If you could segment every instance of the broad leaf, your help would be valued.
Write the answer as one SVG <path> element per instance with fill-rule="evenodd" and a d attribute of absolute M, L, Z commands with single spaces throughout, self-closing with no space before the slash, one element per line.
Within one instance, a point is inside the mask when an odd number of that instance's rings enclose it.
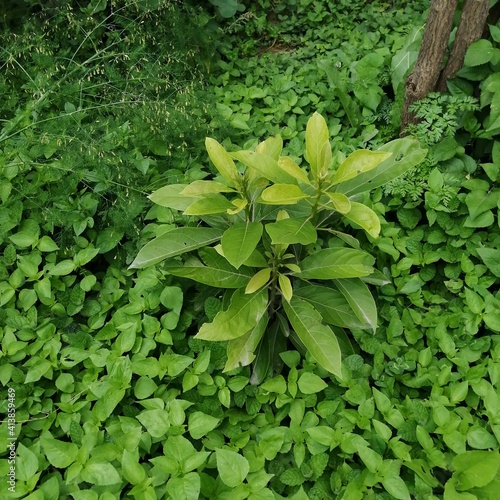
<path fill-rule="evenodd" d="M 222 176 L 225 179 L 232 185 L 237 185 L 240 175 L 230 154 L 225 150 L 223 146 L 213 139 L 207 137 L 205 144 L 209 156 L 216 168 Z"/>
<path fill-rule="evenodd" d="M 249 463 L 247 459 L 238 453 L 222 448 L 217 448 L 215 454 L 216 452 L 217 471 L 218 469 L 219 476 L 223 483 L 231 488 L 235 488 L 243 483 L 250 469 Z"/>
<path fill-rule="evenodd" d="M 301 266 L 302 272 L 297 276 L 304 279 L 323 279 L 346 278 L 352 278 L 370 275 L 373 270 L 372 266 L 375 260 L 372 256 L 363 251 L 347 248 L 330 248 L 321 250 L 307 257 L 302 261 Z"/>
<path fill-rule="evenodd" d="M 398 177 L 411 168 L 422 162 L 427 154 L 427 150 L 421 148 L 420 144 L 417 140 L 410 138 L 402 138 L 390 142 L 381 147 L 378 151 L 392 153 L 392 155 L 369 172 L 362 173 L 356 177 L 340 184 L 337 187 L 337 191 L 343 193 L 349 197 L 353 195 L 374 189 Z"/>
<path fill-rule="evenodd" d="M 283 147 L 283 141 L 280 135 L 270 137 L 257 145 L 256 150 L 257 153 L 272 157 L 273 159 L 278 160 L 280 157 Z"/>
<path fill-rule="evenodd" d="M 186 188 L 186 184 L 173 184 L 160 188 L 147 197 L 154 203 L 164 207 L 176 210 L 183 211 L 198 199 L 198 197 L 192 196 L 187 196 L 180 193 Z"/>
<path fill-rule="evenodd" d="M 383 161 L 390 157 L 391 153 L 386 152 L 363 150 L 357 150 L 350 154 L 344 162 L 340 165 L 333 178 L 332 183 L 337 184 L 351 179 L 362 173 L 367 172 L 373 169 Z"/>
<path fill-rule="evenodd" d="M 317 179 L 322 165 L 322 158 L 323 160 L 322 149 L 329 140 L 329 136 L 328 127 L 324 118 L 318 113 L 316 111 L 308 121 L 306 128 L 306 154 L 307 160 L 310 165 L 314 179 Z"/>
<path fill-rule="evenodd" d="M 287 156 L 278 158 L 278 164 L 280 168 L 296 179 L 306 184 L 310 184 L 307 174 L 293 161 L 293 159 Z"/>
<path fill-rule="evenodd" d="M 366 285 L 360 279 L 344 279 L 342 280 L 335 280 L 334 283 L 349 303 L 353 311 L 361 322 L 375 332 L 377 327 L 377 309 L 376 304 L 370 291 Z"/>
<path fill-rule="evenodd" d="M 242 289 L 239 289 L 234 292 L 228 309 L 224 311 L 219 312 L 211 323 L 205 323 L 201 328 L 196 338 L 213 341 L 232 340 L 237 338 L 243 335 L 253 328 L 260 320 L 267 310 L 267 302 L 268 298 L 267 289 L 264 289 L 251 295 L 246 295 Z"/>
<path fill-rule="evenodd" d="M 234 189 L 224 184 L 215 181 L 197 180 L 190 184 L 185 187 L 181 192 L 182 195 L 189 196 L 199 196 L 209 194 L 214 194 L 224 192 L 233 192 Z"/>
<path fill-rule="evenodd" d="M 255 358 L 255 352 L 263 335 L 266 330 L 269 318 L 268 314 L 266 312 L 261 318 L 257 324 L 250 330 L 242 336 L 228 342 L 227 349 L 227 360 L 223 371 L 225 372 L 230 371 L 241 366 L 246 366 L 253 362 Z"/>
<path fill-rule="evenodd" d="M 271 276 L 272 268 L 264 268 L 257 272 L 250 280 L 247 284 L 245 291 L 246 294 L 254 293 L 255 292 L 264 286 L 269 282 Z"/>
<path fill-rule="evenodd" d="M 245 165 L 256 171 L 261 176 L 275 183 L 296 184 L 296 180 L 279 166 L 278 161 L 271 157 L 256 152 L 243 150 L 235 153 L 230 153 L 232 157 L 240 161 Z"/>
<path fill-rule="evenodd" d="M 344 194 L 340 193 L 334 193 L 326 192 L 326 194 L 330 200 L 331 203 L 336 211 L 342 214 L 348 213 L 351 209 L 351 203 L 349 199 Z"/>
<path fill-rule="evenodd" d="M 195 201 L 184 211 L 184 215 L 208 215 L 212 214 L 223 213 L 234 208 L 234 205 L 222 195 L 213 194 L 211 195 L 207 195 Z"/>
<path fill-rule="evenodd" d="M 158 263 L 164 260 L 211 244 L 217 241 L 222 237 L 223 231 L 218 229 L 206 228 L 183 227 L 177 228 L 165 233 L 149 242 L 140 250 L 137 256 L 130 266 L 130 268 L 144 268 Z"/>
<path fill-rule="evenodd" d="M 348 301 L 340 291 L 320 285 L 310 285 L 294 290 L 295 295 L 306 300 L 315 307 L 321 315 L 326 323 L 345 328 L 363 328 L 365 322 L 361 322 L 354 313 Z"/>
<path fill-rule="evenodd" d="M 285 301 L 283 305 L 288 318 L 296 334 L 312 356 L 323 368 L 341 378 L 341 351 L 336 337 L 331 328 L 323 324 L 321 315 L 311 304 L 297 297 L 293 297 L 289 303 Z"/>
<path fill-rule="evenodd" d="M 488 268 L 495 276 L 500 277 L 500 249 L 486 248 L 478 248 L 477 252 L 484 263 Z"/>
<path fill-rule="evenodd" d="M 260 202 L 271 204 L 287 205 L 288 204 L 296 204 L 300 200 L 309 196 L 301 190 L 301 188 L 292 184 L 275 184 L 263 190 Z"/>
<path fill-rule="evenodd" d="M 264 228 L 260 222 L 248 222 L 246 223 L 236 224 L 227 229 L 222 236 L 221 243 L 223 253 L 225 257 L 234 267 L 238 268 L 248 259 L 259 243 Z"/>
<path fill-rule="evenodd" d="M 283 219 L 275 223 L 270 223 L 265 226 L 266 231 L 271 237 L 272 244 L 293 244 L 298 243 L 306 245 L 316 242 L 317 238 L 317 233 L 315 228 L 308 219 L 301 218 L 287 219 Z"/>
<path fill-rule="evenodd" d="M 356 224 L 366 231 L 371 236 L 375 238 L 379 236 L 381 227 L 380 220 L 375 212 L 364 204 L 355 202 L 351 202 L 351 209 L 348 213 L 344 214 L 345 218 Z"/>
<path fill-rule="evenodd" d="M 194 257 L 189 259 L 181 267 L 177 261 L 166 262 L 165 267 L 169 274 L 176 276 L 188 278 L 200 283 L 219 288 L 226 288 L 231 289 L 245 287 L 251 276 L 251 271 L 247 268 L 234 268 L 226 259 L 222 257 L 212 248 L 207 248 L 200 252 L 206 266 Z"/>

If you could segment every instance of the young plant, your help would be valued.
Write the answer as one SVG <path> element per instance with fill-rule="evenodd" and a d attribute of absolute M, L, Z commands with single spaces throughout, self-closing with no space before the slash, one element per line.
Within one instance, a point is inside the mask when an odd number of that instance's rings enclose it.
<path fill-rule="evenodd" d="M 227 291 L 224 302 L 226 306 L 212 321 L 202 325 L 196 337 L 211 341 L 228 341 L 226 371 L 254 363 L 252 381 L 257 384 L 266 377 L 281 351 L 285 351 L 287 337 L 302 354 L 307 350 L 320 365 L 333 374 L 341 376 L 341 350 L 339 342 L 350 345 L 343 328 L 362 328 L 375 331 L 377 324 L 377 308 L 366 283 L 383 284 L 387 279 L 373 268 L 375 258 L 361 249 L 356 239 L 338 230 L 341 218 L 363 229 L 374 239 L 380 232 L 380 220 L 371 209 L 357 200 L 357 196 L 381 185 L 398 176 L 421 161 L 426 153 L 415 140 L 407 138 L 390 142 L 377 151 L 357 150 L 338 165 L 332 157 L 327 124 L 322 116 L 316 112 L 307 123 L 305 153 L 310 168 L 306 171 L 288 156 L 281 156 L 283 143 L 279 136 L 272 137 L 259 144 L 255 151 L 244 150 L 229 154 L 215 139 L 206 139 L 207 151 L 219 174 L 212 180 L 197 180 L 188 185 L 168 185 L 154 192 L 150 197 L 153 202 L 196 218 L 197 227 L 178 227 L 158 236 L 141 249 L 131 267 L 142 268 L 164 261 L 169 273 Z M 329 240 L 327 248 L 320 248 L 318 234 Z"/>

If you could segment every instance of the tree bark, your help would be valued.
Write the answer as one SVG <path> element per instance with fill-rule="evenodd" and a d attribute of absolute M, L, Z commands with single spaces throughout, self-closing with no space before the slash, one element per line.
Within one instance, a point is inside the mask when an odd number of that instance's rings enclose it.
<path fill-rule="evenodd" d="M 489 12 L 490 0 L 466 0 L 463 7 L 453 46 L 447 63 L 439 78 L 437 90 L 444 93 L 447 89 L 447 80 L 454 78 L 456 74 L 463 66 L 465 55 L 468 48 L 471 44 L 481 38 Z"/>
<path fill-rule="evenodd" d="M 458 0 L 431 0 L 428 17 L 425 27 L 421 47 L 413 70 L 406 80 L 405 89 L 405 96 L 403 106 L 401 129 L 404 136 L 405 130 L 410 123 L 415 123 L 416 119 L 413 113 L 408 110 L 414 102 L 423 98 L 434 89 L 437 83 L 450 35 L 454 14 Z"/>

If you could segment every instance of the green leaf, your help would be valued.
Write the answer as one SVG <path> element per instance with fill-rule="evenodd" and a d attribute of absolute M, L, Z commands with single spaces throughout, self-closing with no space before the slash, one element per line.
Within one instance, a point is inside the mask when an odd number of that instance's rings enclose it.
<path fill-rule="evenodd" d="M 219 240 L 223 234 L 223 230 L 209 228 L 195 227 L 180 227 L 167 232 L 147 243 L 139 252 L 137 256 L 130 266 L 130 268 L 144 268 L 158 263 L 168 258 L 188 252 L 211 244 Z"/>
<path fill-rule="evenodd" d="M 350 154 L 344 162 L 338 168 L 332 180 L 333 184 L 337 184 L 348 181 L 362 173 L 368 172 L 376 167 L 393 154 L 389 152 L 362 150 L 357 150 Z"/>
<path fill-rule="evenodd" d="M 315 112 L 312 117 L 308 120 L 306 128 L 306 154 L 307 160 L 310 165 L 314 180 L 317 179 L 320 172 L 323 166 L 323 161 L 322 150 L 324 146 L 329 140 L 329 136 L 328 127 L 324 118 L 319 113 Z"/>
<path fill-rule="evenodd" d="M 70 274 L 75 269 L 75 265 L 73 261 L 68 259 L 62 261 L 57 264 L 51 269 L 49 270 L 48 274 L 51 276 L 64 276 Z"/>
<path fill-rule="evenodd" d="M 295 204 L 300 200 L 309 196 L 302 191 L 300 187 L 292 184 L 275 184 L 265 189 L 262 193 L 260 201 L 263 203 L 280 205 Z"/>
<path fill-rule="evenodd" d="M 180 195 L 191 196 L 198 196 L 210 194 L 215 194 L 225 192 L 234 192 L 234 189 L 224 184 L 215 181 L 197 180 L 188 185 L 181 191 Z"/>
<path fill-rule="evenodd" d="M 251 270 L 245 267 L 235 268 L 223 257 L 218 254 L 213 248 L 206 248 L 199 251 L 201 256 L 206 265 L 203 265 L 198 259 L 194 258 L 187 259 L 183 266 L 179 267 L 178 262 L 172 261 L 166 263 L 165 268 L 169 274 L 182 277 L 188 278 L 200 283 L 219 288 L 228 288 L 232 289 L 239 288 L 246 286 L 251 276 Z"/>
<path fill-rule="evenodd" d="M 209 215 L 213 214 L 224 213 L 228 210 L 233 209 L 234 205 L 222 195 L 214 194 L 210 195 L 206 195 L 202 198 L 195 201 L 186 208 L 183 213 L 185 215 Z"/>
<path fill-rule="evenodd" d="M 341 378 L 341 354 L 339 345 L 336 337 L 333 331 L 327 326 L 322 324 L 322 319 L 320 314 L 311 304 L 297 297 L 293 297 L 290 303 L 284 301 L 283 305 L 288 318 L 296 334 L 312 356 L 323 368 Z"/>
<path fill-rule="evenodd" d="M 188 429 L 190 436 L 194 439 L 198 440 L 207 435 L 211 431 L 217 427 L 220 421 L 220 419 L 211 416 L 199 411 L 197 411 L 189 415 L 188 422 Z"/>
<path fill-rule="evenodd" d="M 218 341 L 235 339 L 243 335 L 254 327 L 265 313 L 267 308 L 267 289 L 264 289 L 251 295 L 246 295 L 242 289 L 236 290 L 233 294 L 229 308 L 225 311 L 219 312 L 211 323 L 204 323 L 196 337 L 205 340 Z"/>
<path fill-rule="evenodd" d="M 96 247 L 99 253 L 103 254 L 115 248 L 124 236 L 124 232 L 114 227 L 108 227 L 99 232 L 96 242 Z"/>
<path fill-rule="evenodd" d="M 278 158 L 278 164 L 280 168 L 297 180 L 307 184 L 310 184 L 307 173 L 296 164 L 293 159 L 287 156 Z"/>
<path fill-rule="evenodd" d="M 169 413 L 164 410 L 160 409 L 154 409 L 150 410 L 144 410 L 136 417 L 146 429 L 149 434 L 154 438 L 159 438 L 163 437 L 170 427 Z"/>
<path fill-rule="evenodd" d="M 280 167 L 277 160 L 269 156 L 257 153 L 257 152 L 243 150 L 235 153 L 231 153 L 232 157 L 240 161 L 245 165 L 256 171 L 261 176 L 273 182 L 273 183 L 296 184 L 295 178 Z"/>
<path fill-rule="evenodd" d="M 340 193 L 334 193 L 326 192 L 326 194 L 330 200 L 331 205 L 333 205 L 334 210 L 342 214 L 348 213 L 351 209 L 351 203 L 349 199 L 344 194 Z"/>
<path fill-rule="evenodd" d="M 227 360 L 223 370 L 225 373 L 241 366 L 248 366 L 256 357 L 254 353 L 258 346 L 266 329 L 269 318 L 268 314 L 266 313 L 261 318 L 257 324 L 245 334 L 235 339 L 228 342 L 227 349 Z"/>
<path fill-rule="evenodd" d="M 452 467 L 460 485 L 459 490 L 467 490 L 476 487 L 481 487 L 485 486 L 497 476 L 500 465 L 500 454 L 496 451 L 468 451 L 455 456 L 452 461 Z"/>
<path fill-rule="evenodd" d="M 317 241 L 317 234 L 316 229 L 307 218 L 290 218 L 280 220 L 274 223 L 270 223 L 265 226 L 266 231 L 271 238 L 272 244 L 292 244 L 299 243 L 303 245 L 307 245 Z"/>
<path fill-rule="evenodd" d="M 50 464 L 57 468 L 64 469 L 68 467 L 77 459 L 78 453 L 78 447 L 76 444 L 60 441 L 52 438 L 44 437 L 41 440 L 42 447 L 45 455 Z"/>
<path fill-rule="evenodd" d="M 180 211 L 184 211 L 199 198 L 197 197 L 179 194 L 186 188 L 186 184 L 171 184 L 163 187 L 155 191 L 150 195 L 148 197 L 151 201 L 158 205 Z"/>
<path fill-rule="evenodd" d="M 478 248 L 477 252 L 484 263 L 488 268 L 495 276 L 500 277 L 500 250 L 491 248 Z"/>
<path fill-rule="evenodd" d="M 217 448 L 215 452 L 216 456 L 217 469 L 219 473 L 219 476 L 223 483 L 232 488 L 234 488 L 242 484 L 250 469 L 249 463 L 247 459 L 238 453 L 222 448 Z"/>
<path fill-rule="evenodd" d="M 290 279 L 287 276 L 280 273 L 279 275 L 278 273 L 278 280 L 280 289 L 282 294 L 286 301 L 290 301 L 293 295 L 293 291 Z"/>
<path fill-rule="evenodd" d="M 124 449 L 123 452 L 121 464 L 122 464 L 122 473 L 125 480 L 134 485 L 141 483 L 146 477 L 146 473 L 143 467 L 139 463 L 138 459 L 134 453 L 130 452 L 126 449 Z"/>
<path fill-rule="evenodd" d="M 297 382 L 299 390 L 304 394 L 314 394 L 319 392 L 323 390 L 329 386 L 325 382 L 325 381 L 318 376 L 310 372 L 304 372 L 300 377 Z"/>
<path fill-rule="evenodd" d="M 317 309 L 325 322 L 337 326 L 344 328 L 362 328 L 366 324 L 358 319 L 347 300 L 341 292 L 337 290 L 318 285 L 310 285 L 297 289 L 294 293 L 298 296 L 306 300 Z"/>
<path fill-rule="evenodd" d="M 472 67 L 488 63 L 491 59 L 493 57 L 494 51 L 492 44 L 489 40 L 484 39 L 480 39 L 473 43 L 469 46 L 465 55 L 464 64 L 466 66 Z"/>
<path fill-rule="evenodd" d="M 272 270 L 271 268 L 264 268 L 257 272 L 250 280 L 247 285 L 245 289 L 245 294 L 250 294 L 255 292 L 260 289 L 264 286 L 267 285 L 270 279 Z"/>
<path fill-rule="evenodd" d="M 270 137 L 258 144 L 256 148 L 256 152 L 265 155 L 269 156 L 277 160 L 279 159 L 283 148 L 283 141 L 280 135 Z"/>
<path fill-rule="evenodd" d="M 191 500 L 198 499 L 201 491 L 201 482 L 199 474 L 195 472 L 191 472 L 181 477 L 171 477 L 167 483 L 166 490 L 170 498 L 177 500 Z"/>
<path fill-rule="evenodd" d="M 410 494 L 407 486 L 403 479 L 399 476 L 391 475 L 382 479 L 382 484 L 388 493 L 398 500 L 411 500 Z"/>
<path fill-rule="evenodd" d="M 352 310 L 362 324 L 370 327 L 373 332 L 375 332 L 377 327 L 377 309 L 375 301 L 368 287 L 360 279 L 345 279 L 341 280 L 335 280 L 335 284 L 339 290 L 350 304 Z"/>
<path fill-rule="evenodd" d="M 59 248 L 55 242 L 50 237 L 45 235 L 46 236 L 42 236 L 38 242 L 37 247 L 41 252 L 52 252 L 58 250 L 59 250 Z"/>
<path fill-rule="evenodd" d="M 224 179 L 226 179 L 232 186 L 237 186 L 240 175 L 230 154 L 225 150 L 223 146 L 213 139 L 207 137 L 205 144 L 208 154 L 214 165 Z"/>
<path fill-rule="evenodd" d="M 303 279 L 324 279 L 347 278 L 366 276 L 370 275 L 373 270 L 372 266 L 375 259 L 370 255 L 365 252 L 359 250 L 344 248 L 331 248 L 321 250 L 307 257 L 302 261 L 301 266 L 302 271 L 298 276 Z"/>
<path fill-rule="evenodd" d="M 421 148 L 420 144 L 417 140 L 410 138 L 404 138 L 392 141 L 379 148 L 379 152 L 393 153 L 392 155 L 378 165 L 372 170 L 361 174 L 354 178 L 342 183 L 337 186 L 337 191 L 350 196 L 377 188 L 398 177 L 411 168 L 421 163 L 427 154 L 427 150 Z"/>
<path fill-rule="evenodd" d="M 378 238 L 381 227 L 380 221 L 376 213 L 370 208 L 363 204 L 355 202 L 351 202 L 351 209 L 348 213 L 344 214 L 344 217 L 364 229 L 368 234 L 374 238 Z"/>
<path fill-rule="evenodd" d="M 28 482 L 36 475 L 39 466 L 38 459 L 35 453 L 25 446 L 20 442 L 16 446 L 17 460 L 15 461 L 16 479 L 20 481 Z"/>
<path fill-rule="evenodd" d="M 113 465 L 106 462 L 93 462 L 86 465 L 81 474 L 81 477 L 83 481 L 100 486 L 107 486 L 121 483 L 122 479 Z"/>
<path fill-rule="evenodd" d="M 247 222 L 242 224 L 235 224 L 227 229 L 222 236 L 221 242 L 222 250 L 226 259 L 237 269 L 248 259 L 259 243 L 264 228 L 260 222 Z"/>

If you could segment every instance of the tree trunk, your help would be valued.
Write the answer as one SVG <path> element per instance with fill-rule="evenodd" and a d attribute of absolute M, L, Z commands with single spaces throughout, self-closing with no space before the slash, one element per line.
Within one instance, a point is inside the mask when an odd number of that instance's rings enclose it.
<path fill-rule="evenodd" d="M 405 95 L 403 107 L 401 128 L 403 136 L 407 126 L 416 121 L 414 114 L 408 110 L 414 102 L 423 98 L 434 89 L 438 80 L 448 41 L 458 0 L 431 0 L 428 18 L 425 26 L 422 43 L 413 71 L 407 78 L 405 86 Z"/>
<path fill-rule="evenodd" d="M 490 2 L 489 0 L 466 0 L 463 7 L 453 46 L 447 63 L 439 79 L 437 90 L 443 92 L 447 90 L 447 80 L 454 78 L 457 72 L 462 68 L 466 51 L 471 44 L 481 38 L 488 14 Z"/>

